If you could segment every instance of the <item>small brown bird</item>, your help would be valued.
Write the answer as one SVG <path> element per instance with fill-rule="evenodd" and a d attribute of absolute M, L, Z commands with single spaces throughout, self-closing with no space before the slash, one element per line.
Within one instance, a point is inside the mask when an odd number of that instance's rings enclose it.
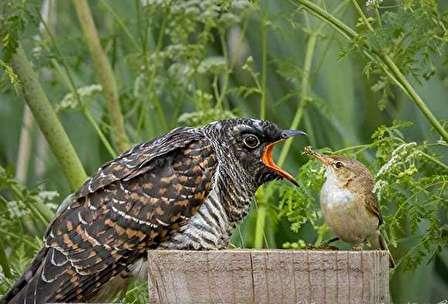
<path fill-rule="evenodd" d="M 326 179 L 320 193 L 320 202 L 321 208 L 325 221 L 330 228 L 340 239 L 353 245 L 355 249 L 362 248 L 363 244 L 368 241 L 372 248 L 379 249 L 388 250 L 388 246 L 380 232 L 379 227 L 383 222 L 378 202 L 373 192 L 374 183 L 374 179 L 367 167 L 360 162 L 343 156 L 328 156 L 314 151 L 309 147 L 305 147 L 305 153 L 318 159 L 325 167 L 326 171 L 325 175 Z M 390 254 L 390 261 L 391 267 L 394 267 L 394 261 Z"/>
<path fill-rule="evenodd" d="M 67 199 L 46 232 L 43 246 L 23 275 L 2 299 L 0 303 L 36 304 L 54 302 L 78 302 L 99 301 L 98 295 L 109 294 L 111 289 L 120 290 L 126 283 L 129 276 L 143 272 L 147 250 L 158 248 L 184 250 L 211 250 L 227 248 L 232 231 L 248 212 L 256 190 L 260 185 L 275 179 L 285 179 L 297 184 L 293 177 L 275 164 L 272 158 L 272 150 L 276 143 L 293 136 L 304 134 L 300 131 L 281 129 L 271 122 L 252 119 L 233 119 L 211 123 L 201 128 L 179 128 L 149 142 L 140 144 L 104 165 L 73 195 Z"/>

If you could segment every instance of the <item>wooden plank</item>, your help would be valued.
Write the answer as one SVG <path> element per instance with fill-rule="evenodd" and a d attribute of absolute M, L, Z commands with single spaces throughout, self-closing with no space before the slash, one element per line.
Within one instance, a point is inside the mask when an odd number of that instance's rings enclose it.
<path fill-rule="evenodd" d="M 208 268 L 210 273 L 209 277 L 210 281 L 209 286 L 212 297 L 210 303 L 234 303 L 233 286 L 234 282 L 232 273 L 228 270 L 232 269 L 228 266 L 232 263 L 232 256 L 227 254 L 210 254 L 208 261 Z M 232 288 L 223 288 L 223 286 L 232 286 Z"/>
<path fill-rule="evenodd" d="M 269 303 L 269 294 L 267 274 L 266 266 L 267 252 L 263 252 L 259 253 L 254 252 L 250 254 L 251 258 L 251 265 L 252 269 L 253 285 L 254 303 L 267 304 Z"/>
<path fill-rule="evenodd" d="M 325 280 L 325 270 L 323 267 L 323 254 L 315 254 L 311 251 L 307 251 L 307 258 L 309 266 L 309 277 L 311 293 L 310 302 L 313 303 L 325 303 L 325 293 L 323 289 Z"/>
<path fill-rule="evenodd" d="M 322 253 L 323 257 L 323 268 L 325 271 L 324 291 L 325 295 L 325 303 L 337 303 L 338 293 L 338 286 L 337 275 L 335 275 L 337 270 L 337 252 L 328 252 Z"/>
<path fill-rule="evenodd" d="M 381 251 L 325 251 L 249 250 L 197 251 L 155 251 L 148 252 L 148 263 L 151 303 L 242 303 L 357 303 L 389 303 L 389 273 L 387 252 Z"/>
<path fill-rule="evenodd" d="M 348 256 L 349 252 L 343 251 L 339 251 L 336 256 L 337 260 L 336 276 L 337 278 L 337 303 L 349 303 L 349 285 L 348 262 Z"/>
<path fill-rule="evenodd" d="M 294 269 L 294 278 L 296 290 L 295 289 L 296 303 L 300 304 L 311 303 L 311 285 L 309 273 L 309 267 L 307 255 L 307 251 L 293 251 L 294 259 L 293 257 Z"/>
<path fill-rule="evenodd" d="M 364 253 L 362 252 L 353 251 L 348 253 L 348 259 L 347 263 L 348 267 L 349 285 L 349 303 L 353 304 L 357 304 L 362 303 L 363 293 L 363 278 L 361 260 L 361 255 Z"/>

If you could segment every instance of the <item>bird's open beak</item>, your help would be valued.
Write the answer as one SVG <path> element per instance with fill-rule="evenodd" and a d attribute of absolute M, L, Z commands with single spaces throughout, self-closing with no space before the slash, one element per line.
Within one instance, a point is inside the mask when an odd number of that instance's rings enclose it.
<path fill-rule="evenodd" d="M 333 159 L 330 157 L 313 150 L 309 146 L 305 148 L 305 154 L 309 155 L 315 158 L 320 161 L 323 165 L 328 166 L 329 166 L 333 163 Z"/>
<path fill-rule="evenodd" d="M 281 136 L 283 138 L 275 142 L 267 145 L 264 149 L 262 155 L 262 161 L 264 165 L 292 183 L 297 186 L 299 185 L 292 175 L 281 168 L 273 161 L 272 154 L 273 149 L 276 143 L 282 142 L 288 138 L 300 135 L 306 135 L 306 133 L 302 131 L 294 130 L 283 130 Z"/>

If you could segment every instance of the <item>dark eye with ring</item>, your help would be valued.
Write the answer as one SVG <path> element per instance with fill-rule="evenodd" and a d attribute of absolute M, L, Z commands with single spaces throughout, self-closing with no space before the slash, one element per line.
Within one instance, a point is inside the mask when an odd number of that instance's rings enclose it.
<path fill-rule="evenodd" d="M 259 146 L 260 142 L 259 138 L 256 136 L 252 134 L 247 134 L 249 135 L 244 136 L 243 141 L 245 145 L 249 148 L 253 149 Z"/>
<path fill-rule="evenodd" d="M 335 162 L 334 164 L 336 168 L 340 168 L 343 167 L 343 163 L 339 161 Z"/>

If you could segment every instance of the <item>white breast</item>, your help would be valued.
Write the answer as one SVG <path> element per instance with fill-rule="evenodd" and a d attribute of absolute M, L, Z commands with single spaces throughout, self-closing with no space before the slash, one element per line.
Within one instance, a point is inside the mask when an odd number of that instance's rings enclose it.
<path fill-rule="evenodd" d="M 367 211 L 362 197 L 358 197 L 354 194 L 344 187 L 340 186 L 336 178 L 333 174 L 327 174 L 327 178 L 322 188 L 320 195 L 320 202 L 322 213 L 326 223 L 335 234 L 344 241 L 355 244 L 363 242 L 377 230 L 378 222 L 378 218 Z"/>
<path fill-rule="evenodd" d="M 349 205 L 353 203 L 353 198 L 354 198 L 352 193 L 346 189 L 339 187 L 337 183 L 329 178 L 328 177 L 322 188 L 320 196 L 320 201 L 321 205 L 325 205 L 327 209 L 328 208 L 339 208 L 345 205 Z"/>

